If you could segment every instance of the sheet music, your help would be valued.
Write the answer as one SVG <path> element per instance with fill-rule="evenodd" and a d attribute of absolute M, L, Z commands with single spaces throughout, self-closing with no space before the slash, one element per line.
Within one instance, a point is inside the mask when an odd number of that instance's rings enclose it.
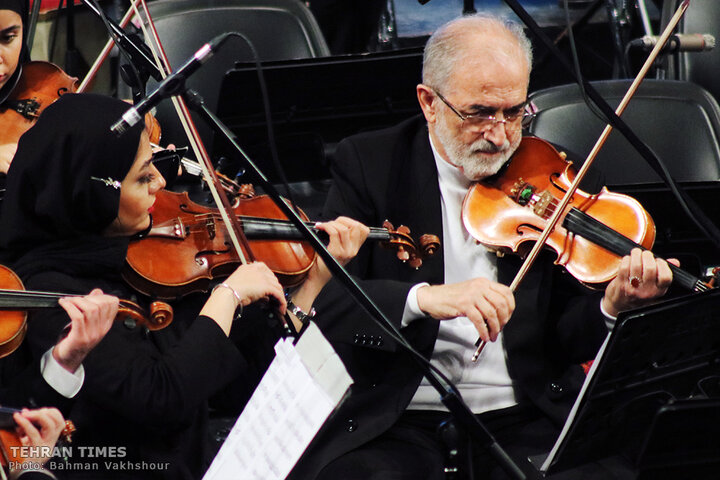
<path fill-rule="evenodd" d="M 340 402 L 353 381 L 336 353 L 315 324 L 311 322 L 296 345 L 292 346 L 292 339 L 281 339 L 275 346 L 276 356 L 202 480 L 259 479 L 266 480 L 283 479 L 287 476 L 329 415 Z"/>
<path fill-rule="evenodd" d="M 603 355 L 611 335 L 609 333 L 600 348 L 586 377 L 582 387 L 559 436 L 555 444 L 540 468 L 541 472 L 546 473 L 553 461 L 565 439 L 567 434 L 582 403 L 587 389 L 591 381 Z"/>

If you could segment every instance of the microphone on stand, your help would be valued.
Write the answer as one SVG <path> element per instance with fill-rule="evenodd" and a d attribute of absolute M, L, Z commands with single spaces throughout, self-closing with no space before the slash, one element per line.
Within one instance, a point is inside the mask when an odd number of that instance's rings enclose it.
<path fill-rule="evenodd" d="M 663 53 L 688 52 L 698 52 L 712 50 L 715 46 L 716 41 L 714 36 L 710 34 L 677 34 L 671 36 L 663 49 Z M 650 50 L 656 46 L 660 36 L 651 36 L 647 35 L 639 39 L 636 39 L 630 42 L 629 46 L 641 47 L 645 50 Z"/>
<path fill-rule="evenodd" d="M 157 105 L 163 99 L 179 94 L 184 87 L 185 80 L 202 66 L 219 48 L 232 33 L 225 33 L 217 36 L 209 42 L 204 45 L 183 65 L 178 70 L 166 77 L 152 93 L 132 107 L 122 115 L 121 119 L 111 126 L 111 131 L 120 136 L 128 129 L 140 122 L 144 117 L 144 115 Z"/>

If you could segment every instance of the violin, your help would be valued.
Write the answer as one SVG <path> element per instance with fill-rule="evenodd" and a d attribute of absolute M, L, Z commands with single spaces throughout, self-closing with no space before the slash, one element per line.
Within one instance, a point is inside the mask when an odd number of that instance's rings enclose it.
<path fill-rule="evenodd" d="M 30 61 L 22 66 L 20 78 L 5 102 L 0 105 L 0 144 L 18 143 L 19 139 L 35 122 L 44 109 L 66 93 L 79 93 L 83 90 L 78 88 L 78 79 L 67 74 L 58 66 L 52 63 L 43 61 Z M 156 143 L 160 141 L 161 131 L 159 123 L 151 114 L 146 114 L 145 120 L 151 141 Z"/>
<path fill-rule="evenodd" d="M 17 143 L 19 139 L 35 122 L 44 109 L 59 98 L 63 94 L 76 91 L 78 79 L 67 75 L 61 68 L 54 64 L 42 61 L 32 61 L 23 65 L 19 80 L 7 99 L 0 107 L 0 144 L 6 144 Z"/>
<path fill-rule="evenodd" d="M 533 137 L 524 137 L 506 169 L 495 176 L 473 185 L 465 198 L 462 210 L 463 222 L 469 233 L 479 242 L 500 254 L 517 253 L 524 256 L 543 231 L 547 220 L 554 212 L 575 177 L 575 170 L 570 163 L 546 141 Z M 603 286 L 614 278 L 623 256 L 628 255 L 633 248 L 651 249 L 655 238 L 655 227 L 652 218 L 636 200 L 629 196 L 608 191 L 604 186 L 599 194 L 589 194 L 577 189 L 557 226 L 549 235 L 546 245 L 557 253 L 555 263 L 562 266 L 578 280 L 592 287 Z M 706 291 L 710 286 L 698 278 L 674 265 L 668 263 L 673 273 L 673 282 L 691 291 Z"/>
<path fill-rule="evenodd" d="M 7 356 L 17 349 L 22 342 L 27 331 L 27 310 L 45 308 L 57 308 L 59 298 L 78 295 L 32 291 L 25 290 L 21 280 L 12 270 L 0 264 L 0 309 L 0 358 Z M 149 314 L 141 307 L 132 301 L 122 299 L 115 320 L 147 327 L 150 331 L 164 328 L 172 322 L 173 316 L 172 307 L 164 302 L 152 302 Z"/>
<path fill-rule="evenodd" d="M 173 299 L 198 291 L 207 291 L 212 278 L 231 274 L 240 261 L 227 236 L 227 231 L 216 209 L 200 205 L 191 201 L 187 193 L 179 193 L 163 190 L 157 194 L 153 212 L 153 224 L 147 236 L 130 242 L 123 276 L 130 285 L 141 293 L 163 299 Z M 265 262 L 284 286 L 291 287 L 301 283 L 315 260 L 315 252 L 309 244 L 301 241 L 302 237 L 293 224 L 289 222 L 269 196 L 256 196 L 246 188 L 246 198 L 240 198 L 233 210 L 257 260 Z M 439 239 L 433 235 L 422 235 L 418 249 L 406 226 L 396 229 L 388 222 L 381 228 L 372 228 L 368 238 L 396 249 L 398 258 L 414 268 L 420 267 L 424 259 L 434 254 L 439 246 Z M 312 229 L 313 222 L 306 222 Z"/>

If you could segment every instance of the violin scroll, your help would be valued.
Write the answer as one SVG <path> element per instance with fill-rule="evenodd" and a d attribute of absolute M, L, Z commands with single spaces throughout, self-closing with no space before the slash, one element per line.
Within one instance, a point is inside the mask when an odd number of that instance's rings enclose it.
<path fill-rule="evenodd" d="M 383 227 L 388 231 L 390 238 L 380 244 L 387 248 L 393 248 L 397 250 L 396 254 L 398 259 L 403 262 L 407 262 L 409 266 L 415 269 L 419 269 L 425 259 L 433 255 L 439 247 L 440 241 L 437 235 L 425 234 L 420 237 L 420 246 L 418 247 L 413 239 L 410 235 L 410 229 L 402 224 L 396 230 L 390 221 L 384 220 Z"/>
<path fill-rule="evenodd" d="M 173 311 L 171 306 L 164 302 L 156 301 L 151 303 L 149 316 L 142 307 L 132 301 L 121 299 L 117 317 L 125 322 L 131 322 L 135 325 L 140 325 L 145 327 L 152 331 L 159 330 L 169 325 L 173 319 Z"/>

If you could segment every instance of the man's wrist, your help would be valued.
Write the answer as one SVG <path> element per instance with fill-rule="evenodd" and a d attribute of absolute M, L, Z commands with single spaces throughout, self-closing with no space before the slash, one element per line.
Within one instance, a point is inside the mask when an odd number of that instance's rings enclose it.
<path fill-rule="evenodd" d="M 62 345 L 58 343 L 52 350 L 52 356 L 58 364 L 73 375 L 81 365 L 86 353 L 73 352 L 70 354 L 65 353 Z"/>

